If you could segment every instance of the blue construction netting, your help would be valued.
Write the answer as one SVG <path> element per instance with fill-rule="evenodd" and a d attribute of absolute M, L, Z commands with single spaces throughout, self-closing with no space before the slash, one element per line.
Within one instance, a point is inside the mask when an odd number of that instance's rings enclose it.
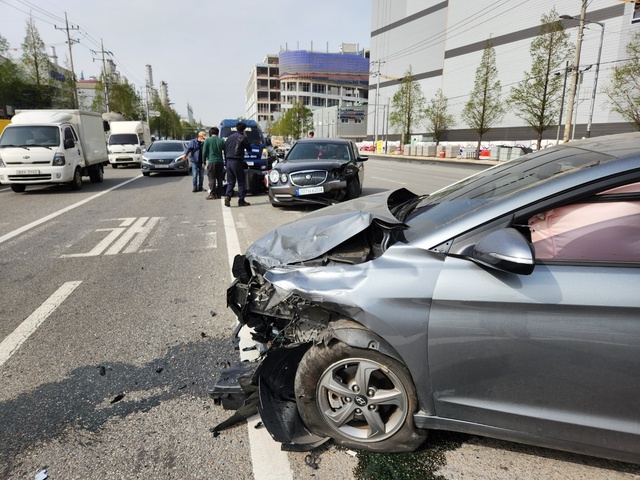
<path fill-rule="evenodd" d="M 368 79 L 369 75 L 369 59 L 357 54 L 326 53 L 303 51 L 282 51 L 279 55 L 279 72 L 280 76 L 298 75 L 303 76 L 334 77 L 338 80 L 359 80 Z"/>

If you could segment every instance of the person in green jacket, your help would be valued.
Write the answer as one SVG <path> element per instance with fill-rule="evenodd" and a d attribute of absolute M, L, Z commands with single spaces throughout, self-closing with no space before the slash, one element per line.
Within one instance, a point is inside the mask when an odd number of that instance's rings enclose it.
<path fill-rule="evenodd" d="M 209 184 L 209 195 L 205 198 L 210 199 L 219 199 L 223 194 L 224 166 L 223 162 L 224 156 L 224 140 L 218 136 L 220 130 L 216 127 L 212 127 L 209 132 L 210 136 L 205 141 L 203 147 L 203 157 L 206 161 L 206 165 L 205 169 Z"/>

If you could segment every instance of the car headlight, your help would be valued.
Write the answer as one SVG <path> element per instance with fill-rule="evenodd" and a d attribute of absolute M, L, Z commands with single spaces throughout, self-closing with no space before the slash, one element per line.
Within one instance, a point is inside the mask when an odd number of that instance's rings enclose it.
<path fill-rule="evenodd" d="M 0 168 L 4 168 L 6 166 L 2 159 L 1 154 L 0 156 Z"/>
<path fill-rule="evenodd" d="M 60 152 L 59 152 L 54 155 L 54 156 L 52 164 L 54 166 L 61 166 L 65 165 L 66 162 L 64 154 Z"/>
<path fill-rule="evenodd" d="M 140 147 L 136 147 L 135 152 L 135 154 L 141 154 L 142 152 Z"/>
<path fill-rule="evenodd" d="M 148 158 L 147 158 L 143 156 L 142 155 L 141 160 L 144 163 L 150 163 Z"/>
<path fill-rule="evenodd" d="M 280 181 L 284 184 L 288 182 L 288 177 L 286 173 L 282 173 L 280 176 Z"/>
<path fill-rule="evenodd" d="M 113 154 L 113 152 L 111 148 L 108 148 L 108 154 Z"/>
<path fill-rule="evenodd" d="M 269 157 L 268 150 L 265 148 L 262 149 L 261 159 L 263 160 L 267 160 Z"/>
<path fill-rule="evenodd" d="M 280 175 L 278 171 L 276 170 L 271 170 L 269 174 L 269 178 L 270 182 L 274 184 L 278 183 Z"/>
<path fill-rule="evenodd" d="M 182 154 L 180 155 L 174 159 L 174 163 L 175 163 L 179 162 L 183 160 L 183 156 Z"/>

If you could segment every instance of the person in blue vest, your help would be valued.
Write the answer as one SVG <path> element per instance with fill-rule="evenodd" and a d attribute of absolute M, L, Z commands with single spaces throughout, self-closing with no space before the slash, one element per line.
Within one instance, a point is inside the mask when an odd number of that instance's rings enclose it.
<path fill-rule="evenodd" d="M 183 154 L 183 159 L 189 158 L 191 167 L 193 192 L 198 192 L 203 191 L 204 173 L 204 168 L 202 154 L 202 148 L 205 140 L 206 134 L 204 131 L 199 131 L 197 138 L 191 140 L 188 145 Z"/>

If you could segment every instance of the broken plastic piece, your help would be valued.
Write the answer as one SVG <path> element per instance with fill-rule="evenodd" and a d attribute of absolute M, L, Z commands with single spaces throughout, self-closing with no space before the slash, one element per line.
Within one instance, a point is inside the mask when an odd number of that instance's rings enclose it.
<path fill-rule="evenodd" d="M 319 458 L 312 454 L 307 454 L 305 457 L 305 464 L 310 467 L 316 470 L 319 468 Z"/>
<path fill-rule="evenodd" d="M 45 468 L 43 469 L 35 475 L 35 480 L 46 480 L 48 477 L 47 468 Z"/>

